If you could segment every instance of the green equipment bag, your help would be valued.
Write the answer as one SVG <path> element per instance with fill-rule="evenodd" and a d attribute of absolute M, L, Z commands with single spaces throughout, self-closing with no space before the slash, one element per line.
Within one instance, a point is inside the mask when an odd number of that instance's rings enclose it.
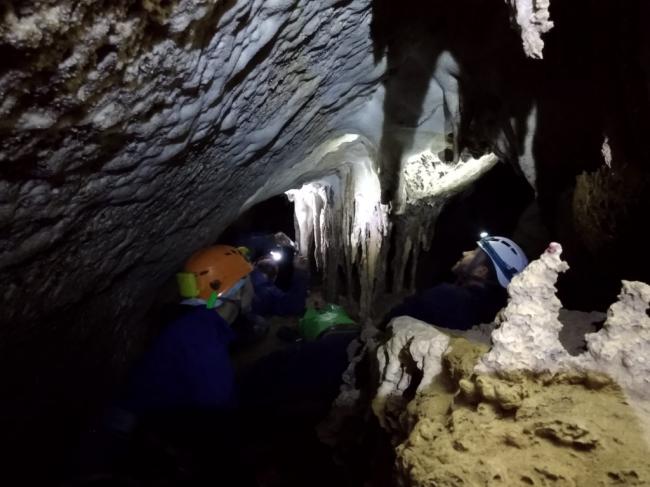
<path fill-rule="evenodd" d="M 323 308 L 319 309 L 311 307 L 307 308 L 306 312 L 299 322 L 299 330 L 302 336 L 307 340 L 316 340 L 322 333 L 331 328 L 338 325 L 356 325 L 355 321 L 350 318 L 342 307 L 334 304 L 326 304 Z"/>

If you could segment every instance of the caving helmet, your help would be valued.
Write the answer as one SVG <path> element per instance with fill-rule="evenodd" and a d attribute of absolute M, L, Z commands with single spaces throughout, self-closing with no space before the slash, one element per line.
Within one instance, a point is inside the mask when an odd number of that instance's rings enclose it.
<path fill-rule="evenodd" d="M 483 232 L 477 244 L 491 260 L 494 266 L 499 284 L 503 287 L 506 288 L 513 277 L 524 269 L 528 265 L 528 260 L 523 251 L 515 242 L 507 238 L 498 236 L 489 236 Z"/>
<path fill-rule="evenodd" d="M 244 278 L 250 274 L 253 269 L 251 265 L 237 248 L 224 245 L 216 245 L 198 251 L 186 262 L 183 272 L 177 274 L 177 280 L 181 296 L 185 298 L 199 298 L 214 303 L 220 297 L 228 297 L 240 289 L 244 284 Z"/>

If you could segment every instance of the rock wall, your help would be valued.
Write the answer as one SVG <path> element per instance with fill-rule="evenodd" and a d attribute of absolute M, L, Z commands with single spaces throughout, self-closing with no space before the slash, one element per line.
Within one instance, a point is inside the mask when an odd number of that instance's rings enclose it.
<path fill-rule="evenodd" d="M 132 311 L 144 292 L 167 277 L 196 247 L 213 241 L 269 174 L 287 169 L 338 128 L 336 120 L 362 107 L 382 71 L 368 55 L 372 43 L 358 34 L 359 27 L 369 22 L 368 4 L 340 6 L 340 2 L 185 1 L 158 3 L 147 2 L 88 2 L 63 4 L 35 2 L 16 7 L 8 4 L 0 40 L 14 63 L 2 74 L 3 126 L 3 224 L 9 233 L 2 246 L 3 319 L 22 323 L 79 305 L 103 289 L 111 289 L 110 306 L 103 311 L 113 316 Z"/>
<path fill-rule="evenodd" d="M 460 372 L 469 373 L 460 383 L 452 379 L 450 388 L 430 389 L 412 402 L 402 422 L 410 427 L 407 439 L 397 447 L 397 468 L 400 485 L 416 486 L 435 485 L 529 485 L 570 486 L 613 485 L 642 486 L 650 482 L 650 471 L 646 460 L 649 450 L 641 429 L 640 421 L 621 389 L 613 385 L 594 384 L 583 377 L 563 377 L 529 378 L 512 381 L 483 376 L 472 378 L 471 369 Z M 457 352 L 452 348 L 447 352 L 445 364 L 466 359 L 466 351 Z M 453 378 L 452 369 L 447 368 L 444 377 Z"/>
<path fill-rule="evenodd" d="M 420 154 L 458 146 L 459 84 L 458 63 L 449 49 L 430 50 L 431 45 L 408 42 L 407 50 L 383 49 L 375 28 L 382 11 L 376 1 L 238 0 L 94 0 L 74 1 L 30 0 L 0 2 L 0 137 L 0 353 L 7 438 L 31 428 L 40 437 L 55 438 L 53 431 L 84 420 L 84 413 L 97 402 L 106 401 L 120 373 L 156 328 L 147 313 L 155 294 L 195 249 L 214 242 L 225 227 L 242 211 L 263 199 L 323 178 L 348 165 L 340 174 L 354 174 L 353 163 L 377 171 L 384 148 L 400 163 Z M 365 245 L 367 228 L 374 237 L 361 260 L 377 263 L 386 252 L 378 250 L 384 233 L 380 226 L 357 226 L 347 250 L 330 248 L 329 253 L 349 266 L 358 259 L 353 244 Z M 485 23 L 483 30 L 496 29 L 490 45 L 520 50 L 517 35 L 507 22 L 507 6 L 502 4 L 496 21 Z M 378 280 L 373 264 L 357 271 L 365 289 L 363 305 L 367 309 Z M 341 224 L 358 225 L 360 214 L 349 205 Z M 406 12 L 411 19 L 430 18 L 417 12 L 430 4 L 422 2 Z M 351 185 L 340 194 L 342 198 L 363 193 L 363 188 Z M 396 184 L 406 190 L 399 172 Z M 327 234 L 345 233 L 343 226 Z M 26 452 L 34 443 L 25 440 Z"/>
<path fill-rule="evenodd" d="M 156 291 L 195 249 L 213 242 L 242 209 L 256 201 L 255 194 L 273 175 L 282 177 L 270 195 L 289 189 L 300 175 L 292 166 L 310 156 L 318 146 L 347 132 L 345 121 L 360 113 L 380 83 L 386 64 L 374 59 L 370 34 L 371 2 L 283 0 L 126 0 L 0 2 L 0 132 L 2 140 L 0 151 L 0 379 L 3 384 L 2 426 L 7 438 L 23 438 L 25 445 L 11 442 L 14 455 L 57 460 L 49 452 L 60 451 L 60 441 L 96 402 L 108 400 L 117 374 L 141 347 L 152 325 L 143 319 Z M 30 441 L 29 431 L 43 440 Z"/>
<path fill-rule="evenodd" d="M 403 163 L 423 152 L 444 150 L 450 133 L 453 149 L 458 149 L 460 84 L 458 62 L 450 50 L 431 53 L 426 43 L 400 52 L 384 49 L 372 26 L 382 16 L 377 2 L 228 0 L 124 1 L 106 3 L 90 0 L 82 2 L 3 2 L 0 45 L 6 63 L 0 75 L 0 106 L 2 134 L 0 196 L 0 276 L 2 280 L 3 334 L 9 342 L 35 322 L 120 322 L 128 331 L 111 326 L 105 337 L 123 343 L 146 308 L 152 291 L 169 277 L 195 248 L 213 241 L 238 212 L 265 198 L 299 186 L 351 161 L 335 156 L 340 138 L 355 136 L 369 149 L 372 166 L 379 166 L 377 154 L 387 150 Z M 494 48 L 510 45 L 512 39 L 500 37 L 510 26 L 494 22 Z M 401 195 L 394 208 L 405 208 L 408 187 L 399 172 L 396 179 Z M 423 83 L 415 97 L 399 96 L 411 79 Z M 79 330 L 78 343 L 94 332 L 91 325 Z M 384 79 L 389 63 L 395 82 Z M 442 14 L 461 25 L 446 9 Z M 380 171 L 383 189 L 387 172 Z M 414 9 L 406 20 L 418 18 Z"/>

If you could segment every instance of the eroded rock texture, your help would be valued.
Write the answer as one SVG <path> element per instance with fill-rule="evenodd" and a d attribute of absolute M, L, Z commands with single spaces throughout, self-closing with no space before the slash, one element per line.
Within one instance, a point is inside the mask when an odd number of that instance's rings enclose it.
<path fill-rule="evenodd" d="M 0 258 L 3 312 L 5 336 L 38 319 L 83 319 L 89 328 L 93 320 L 124 322 L 146 309 L 151 294 L 196 247 L 212 242 L 241 209 L 267 197 L 317 178 L 339 166 L 359 162 L 345 157 L 351 146 L 365 150 L 364 165 L 377 168 L 378 150 L 388 150 L 398 166 L 425 150 L 457 149 L 459 132 L 459 67 L 454 53 L 440 49 L 431 55 L 427 45 L 405 51 L 371 30 L 371 23 L 385 21 L 377 4 L 369 2 L 241 1 L 182 0 L 169 2 L 142 1 L 100 2 L 3 2 L 0 38 L 5 66 L 0 78 L 3 145 L 0 220 L 5 231 Z M 509 32 L 505 7 L 481 28 Z M 414 190 L 397 174 L 399 208 Z M 409 79 L 425 83 L 411 90 L 415 98 L 398 98 Z M 490 36 L 494 50 L 513 41 L 511 37 Z M 388 65 L 397 75 L 389 85 L 380 83 Z M 462 25 L 447 9 L 442 13 Z M 416 247 L 414 236 L 404 245 Z"/>
<path fill-rule="evenodd" d="M 553 287 L 559 271 L 566 270 L 559 244 L 552 244 L 546 252 L 513 280 L 508 290 L 510 299 L 492 336 L 492 348 L 486 353 L 486 345 L 471 342 L 464 338 L 450 338 L 431 326 L 406 317 L 393 319 L 390 339 L 377 351 L 381 381 L 372 407 L 383 428 L 390 432 L 397 447 L 396 473 L 402 485 L 552 485 L 563 486 L 620 485 L 641 486 L 650 482 L 650 471 L 647 462 L 649 439 L 647 348 L 650 343 L 647 311 L 650 305 L 650 286 L 639 282 L 624 282 L 619 301 L 611 306 L 603 330 L 586 336 L 587 352 L 572 357 L 560 342 L 559 304 Z"/>
<path fill-rule="evenodd" d="M 270 172 L 285 170 L 331 131 L 340 109 L 358 110 L 379 74 L 368 55 L 370 40 L 357 39 L 356 28 L 369 20 L 367 6 L 336 8 L 326 2 L 181 2 L 150 2 L 84 3 L 54 6 L 37 3 L 9 9 L 5 17 L 3 41 L 15 64 L 2 76 L 4 117 L 3 172 L 14 177 L 4 180 L 4 220 L 11 228 L 12 241 L 6 241 L 2 258 L 5 303 L 11 303 L 4 318 L 23 321 L 83 301 L 90 292 L 108 288 L 118 277 L 125 277 L 111 299 L 111 312 L 131 308 L 143 289 L 167 276 L 195 247 L 213 240 Z M 45 299 L 28 299 L 36 287 Z M 292 152 L 281 154 L 292 140 Z M 20 54 L 31 48 L 26 60 Z"/>
<path fill-rule="evenodd" d="M 612 485 L 641 486 L 650 482 L 650 471 L 647 463 L 648 447 L 639 428 L 639 420 L 620 389 L 612 385 L 596 388 L 575 377 L 532 378 L 509 381 L 480 376 L 472 379 L 461 379 L 460 394 L 455 394 L 459 383 L 453 380 L 451 388 L 431 389 L 410 404 L 405 423 L 413 425 L 407 439 L 397 447 L 397 471 L 403 485 L 416 486 L 437 485 L 534 485 L 567 486 Z M 453 348 L 447 352 L 452 358 L 456 353 Z M 453 377 L 447 370 L 445 377 Z"/>
<path fill-rule="evenodd" d="M 46 418 L 53 415 L 83 422 L 87 407 L 112 394 L 109 385 L 154 329 L 145 317 L 156 292 L 196 248 L 212 243 L 241 211 L 266 198 L 314 182 L 330 181 L 328 204 L 339 205 L 323 235 L 316 235 L 319 259 L 329 272 L 349 271 L 351 295 L 367 310 L 378 293 L 387 263 L 388 208 L 406 209 L 407 199 L 437 188 L 435 177 L 426 188 L 407 183 L 419 179 L 419 167 L 452 180 L 456 160 L 461 170 L 491 151 L 485 143 L 460 159 L 460 80 L 472 77 L 459 71 L 460 53 L 451 52 L 465 40 L 451 37 L 432 51 L 433 33 L 421 44 L 416 38 L 442 19 L 470 34 L 476 27 L 464 24 L 455 7 L 440 9 L 440 17 L 429 16 L 430 2 L 414 2 L 403 14 L 397 37 L 383 28 L 393 24 L 392 12 L 375 1 L 239 0 L 30 1 L 0 2 L 0 133 L 3 141 L 0 150 L 0 349 L 8 429 L 21 431 L 29 427 L 43 437 L 68 423 Z M 524 60 L 517 33 L 508 22 L 509 10 L 504 2 L 479 26 L 487 41 L 473 59 L 484 59 L 483 52 L 514 52 Z M 439 202 L 430 199 L 421 211 L 401 225 L 409 230 L 398 254 L 404 269 L 410 253 L 431 236 L 432 218 L 424 232 L 418 225 Z M 399 188 L 394 202 L 382 196 L 393 183 Z M 402 44 L 413 18 L 419 20 Z"/>

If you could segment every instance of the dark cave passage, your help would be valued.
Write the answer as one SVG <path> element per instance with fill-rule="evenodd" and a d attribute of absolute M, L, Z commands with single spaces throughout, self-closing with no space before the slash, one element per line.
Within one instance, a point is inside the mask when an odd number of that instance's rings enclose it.
<path fill-rule="evenodd" d="M 533 191 L 527 181 L 510 166 L 499 163 L 470 189 L 452 199 L 443 210 L 437 221 L 430 250 L 422 253 L 416 276 L 416 284 L 418 289 L 429 287 L 438 282 L 451 279 L 450 269 L 460 256 L 461 252 L 475 247 L 481 232 L 485 231 L 492 235 L 503 235 L 512 238 L 522 246 L 531 260 L 541 252 L 548 242 L 535 242 L 524 242 L 517 238 L 517 224 L 522 214 L 534 199 Z"/>

